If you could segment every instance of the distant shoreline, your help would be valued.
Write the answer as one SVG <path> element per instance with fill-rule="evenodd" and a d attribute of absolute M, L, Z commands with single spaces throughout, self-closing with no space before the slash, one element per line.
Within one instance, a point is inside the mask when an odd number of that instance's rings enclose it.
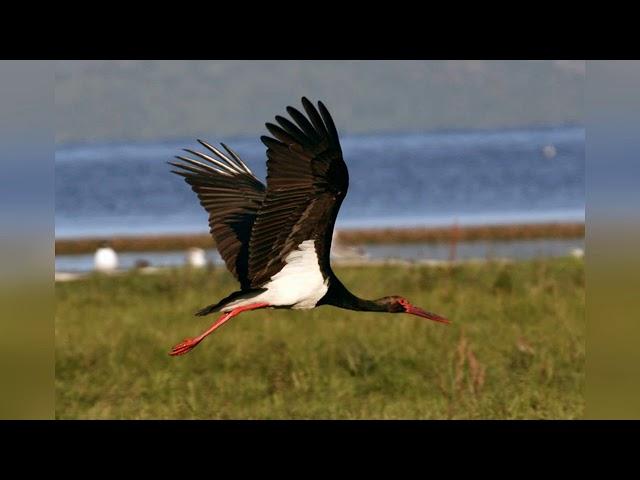
<path fill-rule="evenodd" d="M 560 130 L 585 130 L 585 123 L 578 121 L 568 121 L 555 123 L 531 123 L 500 126 L 500 125 L 481 127 L 456 127 L 424 129 L 403 129 L 399 130 L 387 129 L 360 131 L 347 131 L 342 134 L 343 143 L 353 139 L 383 138 L 392 140 L 396 137 L 419 136 L 445 136 L 453 135 L 458 136 L 473 135 L 512 134 L 526 132 L 542 132 Z M 141 148 L 160 145 L 170 147 L 194 142 L 194 138 L 210 136 L 210 131 L 174 136 L 131 138 L 124 137 L 89 139 L 83 138 L 75 140 L 65 141 L 57 140 L 55 145 L 56 151 L 56 160 L 67 160 L 70 153 L 72 157 L 79 152 L 83 153 L 88 150 L 121 147 L 136 147 Z M 243 132 L 245 133 L 222 136 L 219 140 L 228 144 L 252 142 L 258 143 L 257 136 L 260 132 Z"/>
<path fill-rule="evenodd" d="M 380 244 L 415 243 L 449 243 L 453 241 L 512 240 L 524 240 L 548 238 L 583 238 L 585 234 L 585 224 L 577 222 L 555 222 L 549 223 L 497 225 L 400 228 L 363 228 L 341 229 L 337 231 L 338 241 L 345 245 Z M 126 235 L 55 239 L 55 255 L 67 255 L 93 253 L 102 241 L 108 240 L 116 251 L 127 252 L 180 250 L 192 247 L 197 247 L 206 249 L 215 247 L 215 243 L 208 233 L 199 234 L 147 235 Z"/>

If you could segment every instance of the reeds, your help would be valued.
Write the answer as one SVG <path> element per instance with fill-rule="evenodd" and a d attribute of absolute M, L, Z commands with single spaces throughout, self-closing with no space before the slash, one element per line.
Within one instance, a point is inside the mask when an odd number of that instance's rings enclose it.
<path fill-rule="evenodd" d="M 455 245 L 462 241 L 497 240 L 517 240 L 547 238 L 584 238 L 585 228 L 584 223 L 549 223 L 544 224 L 493 225 L 479 226 L 461 226 L 457 225 L 442 227 L 393 228 L 363 229 L 344 229 L 337 232 L 337 239 L 345 245 L 380 244 L 399 243 L 451 243 L 452 247 L 451 255 L 455 256 Z M 72 254 L 93 253 L 103 241 L 108 240 L 116 251 L 158 251 L 181 250 L 193 247 L 204 248 L 213 248 L 215 243 L 209 234 L 177 234 L 173 235 L 123 236 L 71 239 L 56 239 L 55 246 L 55 254 Z"/>

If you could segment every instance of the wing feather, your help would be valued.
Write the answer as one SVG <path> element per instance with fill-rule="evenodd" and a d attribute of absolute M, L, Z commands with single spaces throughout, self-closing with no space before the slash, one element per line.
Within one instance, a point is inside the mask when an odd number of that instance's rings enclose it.
<path fill-rule="evenodd" d="M 266 127 L 274 138 L 262 135 L 261 139 L 267 148 L 267 187 L 265 198 L 252 230 L 249 246 L 249 274 L 252 288 L 260 287 L 285 266 L 286 256 L 305 240 L 314 239 L 321 269 L 326 273 L 330 272 L 329 256 L 334 223 L 341 204 L 348 190 L 348 172 L 342 156 L 337 130 L 329 113 L 322 103 L 317 104 L 320 112 L 304 97 L 302 103 L 308 118 L 292 107 L 288 107 L 287 111 L 295 123 L 281 116 L 275 116 L 277 124 L 267 123 Z"/>
<path fill-rule="evenodd" d="M 216 157 L 189 149 L 184 149 L 201 160 L 197 160 L 183 156 L 175 157 L 181 162 L 168 162 L 179 169 L 171 171 L 182 176 L 196 194 L 201 204 L 208 213 L 210 232 L 215 241 L 216 246 L 228 269 L 239 281 L 243 290 L 249 288 L 251 282 L 248 275 L 249 251 L 249 244 L 252 228 L 265 196 L 265 187 L 253 174 L 237 154 L 223 144 L 229 156 L 206 142 L 198 140 L 206 149 Z"/>

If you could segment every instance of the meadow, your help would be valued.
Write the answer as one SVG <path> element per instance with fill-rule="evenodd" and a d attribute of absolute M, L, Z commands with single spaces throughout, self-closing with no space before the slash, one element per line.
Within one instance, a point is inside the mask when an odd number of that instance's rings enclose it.
<path fill-rule="evenodd" d="M 584 416 L 585 356 L 585 287 L 583 259 L 565 258 L 506 263 L 496 261 L 445 266 L 335 266 L 335 271 L 353 292 L 368 299 L 399 293 L 413 303 L 454 320 L 447 326 L 409 315 L 353 312 L 326 306 L 310 311 L 269 310 L 244 313 L 213 334 L 185 357 L 169 357 L 171 346 L 204 330 L 217 316 L 195 317 L 193 312 L 238 288 L 234 280 L 221 266 L 212 270 L 173 269 L 153 275 L 136 272 L 115 276 L 95 274 L 84 280 L 56 284 L 56 417 L 63 419 L 526 419 L 570 419 Z"/>

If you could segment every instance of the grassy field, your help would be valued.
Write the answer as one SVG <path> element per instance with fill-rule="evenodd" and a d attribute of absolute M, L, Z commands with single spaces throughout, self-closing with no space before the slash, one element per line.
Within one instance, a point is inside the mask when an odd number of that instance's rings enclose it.
<path fill-rule="evenodd" d="M 582 260 L 570 258 L 501 264 L 495 263 L 458 265 L 454 267 L 346 267 L 334 269 L 346 285 L 362 297 L 373 298 L 391 294 L 404 295 L 415 304 L 449 317 L 454 323 L 448 326 L 407 315 L 351 312 L 325 306 L 312 311 L 252 311 L 235 318 L 183 358 L 166 355 L 175 343 L 204 330 L 216 317 L 193 317 L 193 312 L 237 288 L 233 278 L 223 269 L 207 272 L 181 269 L 158 275 L 128 274 L 117 277 L 94 276 L 87 280 L 56 284 L 56 414 L 58 418 L 302 418 L 380 419 L 395 418 L 574 418 L 583 416 L 585 372 L 584 267 Z"/>

